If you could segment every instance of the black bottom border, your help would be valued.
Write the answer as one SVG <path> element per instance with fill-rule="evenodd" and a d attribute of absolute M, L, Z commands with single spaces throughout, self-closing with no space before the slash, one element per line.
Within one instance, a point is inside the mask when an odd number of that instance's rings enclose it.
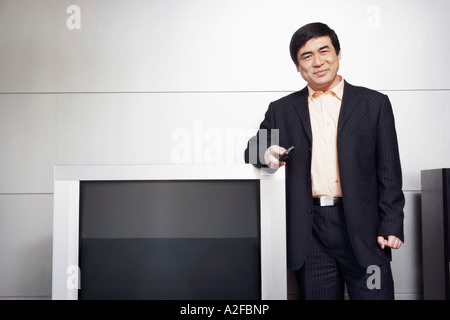
<path fill-rule="evenodd" d="M 388 314 L 390 316 L 421 313 L 428 310 L 438 311 L 438 309 L 449 310 L 450 301 L 399 300 L 393 301 L 308 301 L 290 300 L 282 301 L 276 300 L 229 301 L 203 300 L 199 301 L 181 300 L 172 301 L 166 300 L 153 300 L 149 301 L 137 300 L 102 300 L 80 301 L 46 300 L 1 300 L 0 305 L 3 312 L 11 311 L 13 315 L 34 316 L 38 314 L 56 316 L 60 318 L 69 317 L 85 317 L 90 315 L 113 316 L 125 315 L 142 317 L 148 319 L 259 319 L 263 320 L 272 319 L 280 320 L 309 318 L 311 315 L 322 318 L 327 317 L 354 317 L 359 319 L 370 318 Z"/>

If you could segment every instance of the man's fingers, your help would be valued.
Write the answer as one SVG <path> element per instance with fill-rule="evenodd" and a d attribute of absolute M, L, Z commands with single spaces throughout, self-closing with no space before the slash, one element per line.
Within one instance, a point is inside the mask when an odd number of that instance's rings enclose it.
<path fill-rule="evenodd" d="M 388 246 L 394 249 L 398 249 L 401 246 L 402 242 L 400 239 L 394 236 L 389 236 L 387 242 L 388 242 Z"/>
<path fill-rule="evenodd" d="M 387 242 L 387 246 L 394 249 L 398 249 L 401 245 L 401 243 L 402 243 L 400 239 L 394 236 L 389 236 L 386 242 Z"/>
<path fill-rule="evenodd" d="M 397 249 L 402 245 L 402 242 L 398 237 L 390 235 L 391 236 L 386 237 L 382 237 L 382 236 L 377 237 L 377 241 L 381 248 L 382 249 L 384 249 L 386 246 L 390 248 Z"/>
<path fill-rule="evenodd" d="M 384 249 L 385 245 L 385 241 L 384 237 L 380 236 L 378 236 L 377 239 L 378 244 L 380 245 L 381 249 Z"/>
<path fill-rule="evenodd" d="M 271 167 L 277 167 L 279 166 L 279 162 L 277 158 L 278 157 L 276 157 L 271 153 L 268 157 L 268 165 Z"/>
<path fill-rule="evenodd" d="M 283 147 L 276 145 L 274 145 L 270 147 L 271 152 L 274 156 L 278 157 L 281 154 L 287 150 Z"/>
<path fill-rule="evenodd" d="M 286 164 L 285 163 L 285 162 L 277 160 L 279 159 L 279 155 L 286 151 L 286 149 L 280 146 L 276 145 L 272 145 L 266 150 L 265 157 L 265 161 L 267 165 L 268 166 L 273 169 L 276 169 Z"/>

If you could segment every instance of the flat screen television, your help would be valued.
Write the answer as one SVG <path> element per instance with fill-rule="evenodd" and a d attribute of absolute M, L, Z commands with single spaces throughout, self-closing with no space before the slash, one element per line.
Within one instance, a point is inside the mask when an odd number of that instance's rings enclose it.
<path fill-rule="evenodd" d="M 52 299 L 90 299 L 203 300 L 232 300 L 287 299 L 285 239 L 285 211 L 284 172 L 268 174 L 249 165 L 204 166 L 197 165 L 118 166 L 55 166 L 55 173 L 52 294 Z"/>

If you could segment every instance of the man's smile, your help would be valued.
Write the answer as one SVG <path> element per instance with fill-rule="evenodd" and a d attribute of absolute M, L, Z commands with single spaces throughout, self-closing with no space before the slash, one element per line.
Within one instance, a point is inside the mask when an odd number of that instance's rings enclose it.
<path fill-rule="evenodd" d="M 322 70 L 315 72 L 314 71 L 314 75 L 320 77 L 324 76 L 328 73 L 329 69 L 324 69 L 326 70 Z"/>

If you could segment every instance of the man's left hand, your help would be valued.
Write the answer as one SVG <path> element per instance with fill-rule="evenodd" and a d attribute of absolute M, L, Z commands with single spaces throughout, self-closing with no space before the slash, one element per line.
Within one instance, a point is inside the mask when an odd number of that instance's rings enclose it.
<path fill-rule="evenodd" d="M 384 247 L 389 247 L 395 249 L 399 249 L 402 244 L 402 242 L 398 237 L 391 235 L 387 237 L 379 236 L 377 237 L 377 241 L 381 248 L 382 249 L 386 248 Z"/>

